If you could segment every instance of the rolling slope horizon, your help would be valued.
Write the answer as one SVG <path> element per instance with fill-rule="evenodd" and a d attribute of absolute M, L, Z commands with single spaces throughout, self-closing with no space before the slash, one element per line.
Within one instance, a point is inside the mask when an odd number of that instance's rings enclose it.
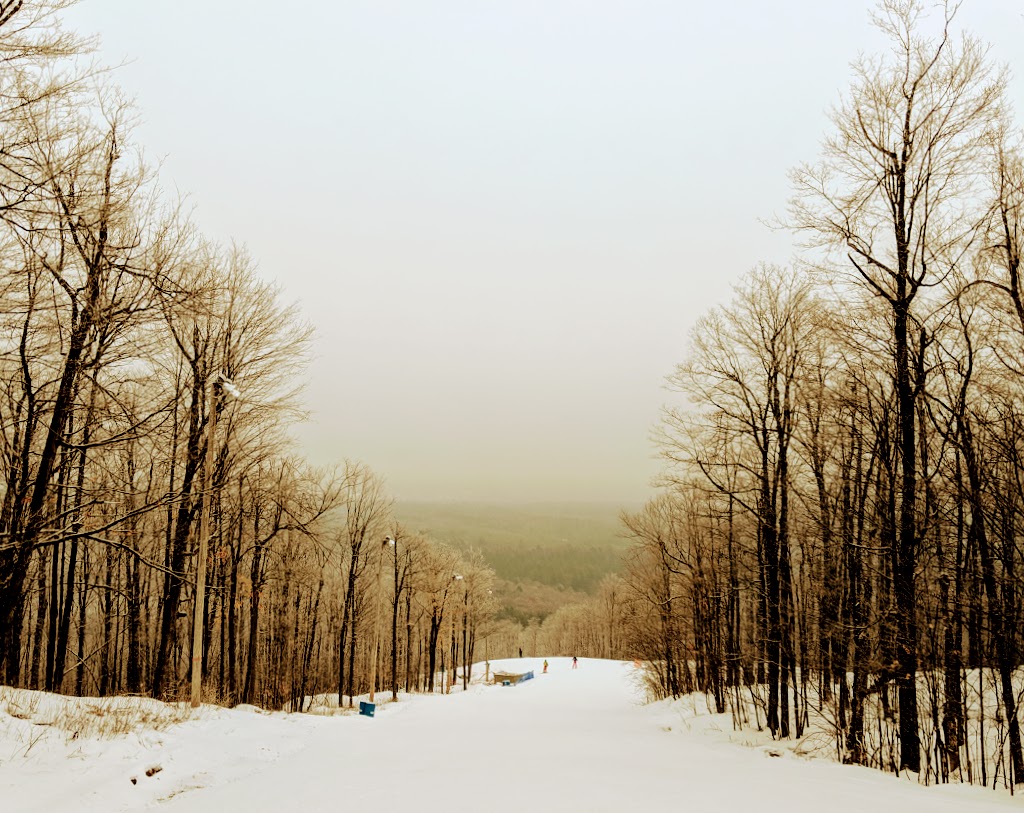
<path fill-rule="evenodd" d="M 461 551 L 478 550 L 498 578 L 497 597 L 504 607 L 499 616 L 527 623 L 532 619 L 540 620 L 561 606 L 578 602 L 594 592 L 604 577 L 620 572 L 623 555 L 629 545 L 618 517 L 623 505 L 604 502 L 539 502 L 399 501 L 395 507 L 395 516 L 409 531 L 421 533 Z"/>

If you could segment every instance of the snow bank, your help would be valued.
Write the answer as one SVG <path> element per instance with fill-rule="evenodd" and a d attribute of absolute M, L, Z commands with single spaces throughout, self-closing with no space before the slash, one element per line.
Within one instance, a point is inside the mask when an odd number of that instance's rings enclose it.
<path fill-rule="evenodd" d="M 468 806 L 494 813 L 562 811 L 617 811 L 650 808 L 697 811 L 808 811 L 896 813 L 1021 809 L 1018 802 L 1005 795 L 970 787 L 922 787 L 876 771 L 803 758 L 795 751 L 736 745 L 728 716 L 707 714 L 680 702 L 643 703 L 642 681 L 632 664 L 582 659 L 576 671 L 568 658 L 549 658 L 549 673 L 542 674 L 542 658 L 491 662 L 492 669 L 534 670 L 537 678 L 511 687 L 473 683 L 467 692 L 403 697 L 395 704 L 380 694 L 376 717 L 293 715 L 204 707 L 194 713 L 172 705 L 166 713 L 186 716 L 154 728 L 140 724 L 154 701 L 116 701 L 139 707 L 139 724 L 120 734 L 73 733 L 40 709 L 76 715 L 100 702 L 44 696 L 31 714 L 11 713 L 31 702 L 31 695 L 9 691 L 0 707 L 0 807 L 5 813 L 158 810 L 203 813 L 279 811 L 447 811 Z"/>

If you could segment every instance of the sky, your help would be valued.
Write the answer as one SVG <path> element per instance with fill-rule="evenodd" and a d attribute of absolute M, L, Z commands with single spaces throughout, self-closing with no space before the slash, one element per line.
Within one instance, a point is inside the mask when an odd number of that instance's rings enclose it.
<path fill-rule="evenodd" d="M 67 17 L 70 28 L 102 35 L 101 60 L 122 65 L 114 76 L 140 109 L 139 139 L 170 191 L 187 195 L 199 228 L 211 239 L 245 245 L 286 302 L 297 302 L 318 333 L 305 396 L 312 421 L 294 430 L 307 457 L 317 465 L 360 459 L 384 477 L 398 500 L 565 501 L 642 502 L 661 467 L 651 435 L 670 394 L 663 380 L 686 355 L 689 333 L 698 317 L 731 296 L 730 286 L 758 262 L 789 263 L 792 238 L 763 224 L 786 207 L 789 168 L 815 158 L 828 126 L 827 111 L 849 84 L 851 60 L 882 45 L 862 0 L 735 0 L 726 4 L 672 0 L 316 0 L 299 7 L 261 0 L 81 0 Z M 993 57 L 1024 75 L 1024 1 L 965 0 L 959 20 L 992 46 Z M 1014 78 L 1010 92 L 1019 110 L 1024 78 Z"/>

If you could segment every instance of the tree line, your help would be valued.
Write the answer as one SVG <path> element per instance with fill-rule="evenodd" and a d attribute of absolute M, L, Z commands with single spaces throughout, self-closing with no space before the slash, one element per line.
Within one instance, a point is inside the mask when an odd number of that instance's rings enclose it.
<path fill-rule="evenodd" d="M 1007 76 L 981 41 L 956 29 L 954 3 L 929 14 L 914 0 L 882 0 L 873 16 L 890 48 L 855 60 L 852 83 L 831 111 L 831 128 L 818 159 L 792 171 L 793 196 L 779 226 L 793 230 L 803 245 L 791 268 L 758 265 L 736 285 L 734 299 L 707 312 L 694 329 L 688 354 L 668 380 L 686 403 L 667 410 L 658 438 L 666 464 L 662 493 L 623 521 L 634 542 L 625 578 L 634 609 L 623 630 L 634 652 L 650 662 L 653 683 L 662 697 L 702 690 L 741 724 L 761 725 L 783 739 L 825 726 L 841 759 L 936 781 L 1024 782 L 1020 727 L 1024 482 L 1024 288 L 1020 258 L 1024 241 L 1024 141 L 1011 116 Z"/>
<path fill-rule="evenodd" d="M 633 542 L 623 578 L 608 577 L 590 600 L 526 626 L 495 621 L 494 574 L 478 555 L 461 553 L 397 524 L 382 479 L 362 463 L 314 469 L 293 448 L 286 427 L 302 415 L 297 384 L 312 332 L 239 247 L 213 245 L 162 190 L 132 133 L 132 111 L 104 72 L 88 65 L 91 43 L 60 28 L 60 14 L 73 0 L 0 1 L 0 331 L 0 683 L 81 694 L 137 693 L 183 699 L 193 667 L 200 671 L 205 699 L 303 710 L 317 695 L 336 695 L 340 705 L 369 690 L 442 691 L 470 679 L 474 659 L 548 654 L 644 659 L 652 691 L 665 697 L 704 691 L 717 709 L 784 739 L 826 724 L 837 754 L 846 761 L 933 778 L 1018 784 L 1024 772 L 1020 730 L 1021 531 L 1024 511 L 1022 216 L 1024 209 L 1024 146 L 1007 101 L 1008 78 L 977 39 L 956 32 L 953 5 L 928 16 L 913 0 L 883 0 L 874 16 L 891 48 L 859 58 L 818 160 L 793 171 L 793 197 L 782 223 L 805 241 L 793 268 L 759 265 L 695 327 L 688 356 L 669 379 L 687 403 L 666 413 L 659 438 L 666 465 L 662 493 L 622 521 Z M 190 647 L 195 607 L 200 607 L 201 652 Z M 198 573 L 207 573 L 208 601 L 197 602 Z"/>
<path fill-rule="evenodd" d="M 261 279 L 244 249 L 211 243 L 163 189 L 133 135 L 133 113 L 106 71 L 89 62 L 94 43 L 62 28 L 61 15 L 73 0 L 0 1 L 0 365 L 0 684 L 79 694 L 139 693 L 167 699 L 185 698 L 192 670 L 200 671 L 204 699 L 301 709 L 317 695 L 337 693 L 341 704 L 370 689 L 434 690 L 468 678 L 481 631 L 511 655 L 515 646 L 509 631 L 491 626 L 493 573 L 477 555 L 456 552 L 395 522 L 382 479 L 364 464 L 347 461 L 327 470 L 313 467 L 296 452 L 286 428 L 302 416 L 298 382 L 309 353 L 312 330 L 274 286 Z M 197 601 L 199 574 L 206 574 L 206 601 Z"/>

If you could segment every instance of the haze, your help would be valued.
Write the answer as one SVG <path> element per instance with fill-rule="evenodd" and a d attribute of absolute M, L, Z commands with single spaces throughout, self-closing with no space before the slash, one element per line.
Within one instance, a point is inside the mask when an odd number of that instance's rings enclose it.
<path fill-rule="evenodd" d="M 317 464 L 359 458 L 385 476 L 398 499 L 635 501 L 644 498 L 659 467 L 649 434 L 668 395 L 662 380 L 685 355 L 688 333 L 698 315 L 729 296 L 729 285 L 758 261 L 787 263 L 791 239 L 760 224 L 786 205 L 788 168 L 816 157 L 829 106 L 849 83 L 849 63 L 859 51 L 878 47 L 865 2 L 547 2 L 316 2 L 301 9 L 268 2 L 83 0 L 68 20 L 74 29 L 101 32 L 103 62 L 129 60 L 116 79 L 139 103 L 142 143 L 162 164 L 165 179 L 190 197 L 198 224 L 211 238 L 242 243 L 318 329 L 317 352 L 306 395 L 313 420 L 295 430 L 307 455 Z M 969 0 L 959 18 L 1003 59 L 1021 61 L 1022 7 L 1007 0 Z"/>

